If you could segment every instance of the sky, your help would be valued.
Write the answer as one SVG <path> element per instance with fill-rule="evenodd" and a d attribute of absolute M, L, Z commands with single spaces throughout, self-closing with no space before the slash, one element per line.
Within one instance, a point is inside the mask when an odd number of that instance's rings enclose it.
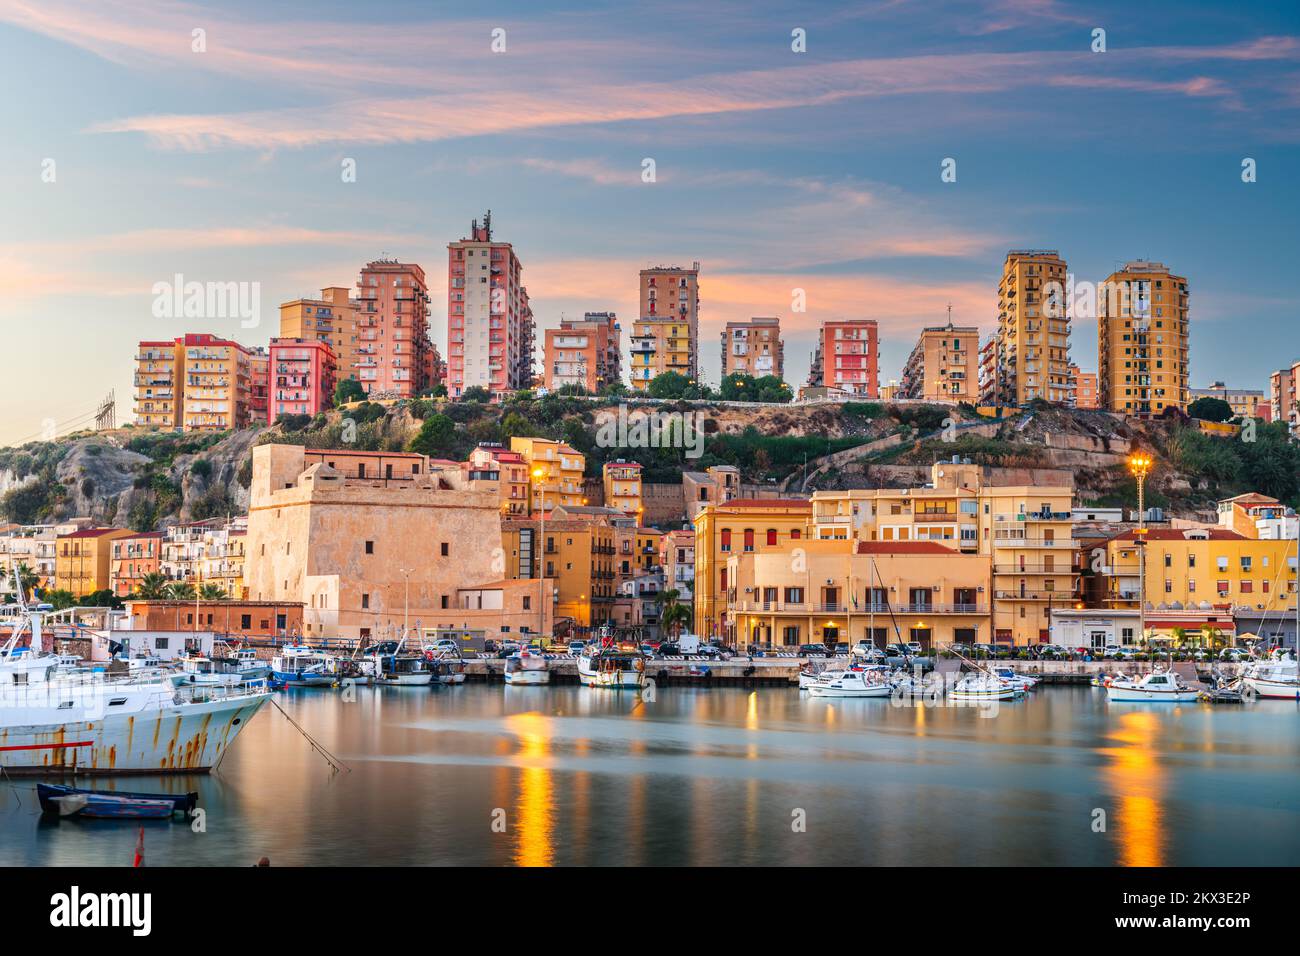
<path fill-rule="evenodd" d="M 719 380 L 719 332 L 728 320 L 777 314 L 786 333 L 786 380 L 803 383 L 820 321 L 861 316 L 880 321 L 882 385 L 897 376 L 922 327 L 952 321 L 987 331 L 996 323 L 996 283 L 1009 248 L 1058 248 L 1078 281 L 1099 281 L 1130 258 L 1161 260 L 1190 282 L 1191 383 L 1266 389 L 1269 372 L 1300 355 L 1300 323 L 1293 288 L 1300 184 L 1300 4 L 1079 3 L 1062 0 L 893 0 L 881 3 L 654 2 L 482 4 L 312 2 L 190 4 L 139 0 L 0 0 L 0 325 L 7 377 L 0 444 L 76 427 L 114 389 L 119 422 L 131 420 L 135 342 L 206 331 L 258 346 L 278 332 L 278 303 L 355 281 L 362 264 L 382 255 L 422 264 L 430 281 L 432 338 L 446 355 L 446 243 L 466 236 L 471 220 L 491 208 L 495 238 L 514 243 L 540 330 L 587 311 L 615 310 L 631 328 L 641 267 L 700 261 L 702 375 Z M 155 315 L 155 283 L 185 281 L 258 284 L 259 324 L 237 315 L 190 318 Z M 1075 317 L 1072 360 L 1096 369 L 1096 321 Z M 1254 160 L 1254 182 L 1243 182 L 1244 160 Z"/>

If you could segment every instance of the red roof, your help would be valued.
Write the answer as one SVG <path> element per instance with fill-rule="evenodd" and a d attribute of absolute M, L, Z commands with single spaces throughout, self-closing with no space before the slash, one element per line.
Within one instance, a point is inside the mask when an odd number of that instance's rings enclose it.
<path fill-rule="evenodd" d="M 1200 535 L 1207 535 L 1209 540 L 1246 540 L 1244 536 L 1234 531 L 1217 529 L 1148 529 L 1142 537 L 1149 541 L 1161 540 L 1166 541 L 1196 540 L 1200 539 Z M 1114 536 L 1111 540 L 1135 540 L 1138 536 L 1134 528 Z M 1189 533 L 1195 536 L 1188 537 Z"/>
<path fill-rule="evenodd" d="M 933 541 L 860 541 L 857 547 L 857 554 L 936 554 L 955 555 L 961 553 L 956 550 Z"/>
<path fill-rule="evenodd" d="M 99 537 L 112 532 L 119 532 L 127 529 L 111 528 L 93 528 L 80 530 L 61 537 L 66 538 L 92 538 Z"/>

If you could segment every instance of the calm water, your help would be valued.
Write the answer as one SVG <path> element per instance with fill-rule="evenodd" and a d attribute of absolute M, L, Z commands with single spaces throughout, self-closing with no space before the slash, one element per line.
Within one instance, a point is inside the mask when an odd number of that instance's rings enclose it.
<path fill-rule="evenodd" d="M 838 864 L 1294 865 L 1300 862 L 1300 711 L 1285 701 L 1236 706 L 1109 704 L 1092 688 L 1045 688 L 985 719 L 970 709 L 894 708 L 888 700 L 831 701 L 802 698 L 797 690 L 662 688 L 652 705 L 635 696 L 566 686 L 532 688 L 468 685 L 457 688 L 360 689 L 351 704 L 331 690 L 301 690 L 276 696 L 281 705 L 352 769 L 335 775 L 282 715 L 267 704 L 249 725 L 216 775 L 185 778 L 121 778 L 101 785 L 140 790 L 199 789 L 208 832 L 195 834 L 181 821 L 145 824 L 146 860 L 153 865 L 249 865 L 265 854 L 276 865 L 397 864 L 833 865 Z M 0 865 L 130 864 L 137 826 L 108 822 L 41 822 L 31 781 L 0 782 Z M 1094 807 L 1107 812 L 1106 833 L 1091 831 Z M 806 833 L 791 829 L 796 808 L 806 813 Z M 506 832 L 493 832 L 493 813 L 503 809 Z"/>

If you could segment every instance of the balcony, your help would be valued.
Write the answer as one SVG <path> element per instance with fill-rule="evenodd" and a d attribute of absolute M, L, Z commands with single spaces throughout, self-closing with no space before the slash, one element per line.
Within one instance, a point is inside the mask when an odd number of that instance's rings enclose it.
<path fill-rule="evenodd" d="M 1017 516 L 1017 520 L 1033 522 L 1040 521 L 1072 521 L 1072 514 L 1069 512 L 1041 511 L 1039 512 L 1025 513 Z"/>
<path fill-rule="evenodd" d="M 998 591 L 994 593 L 997 600 L 1028 601 L 1049 601 L 1060 600 L 1067 604 L 1074 598 L 1070 592 L 1060 591 Z"/>

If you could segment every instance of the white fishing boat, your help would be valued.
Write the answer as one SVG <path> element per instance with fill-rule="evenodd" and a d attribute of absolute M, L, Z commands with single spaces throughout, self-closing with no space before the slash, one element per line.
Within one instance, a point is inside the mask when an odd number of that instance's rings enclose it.
<path fill-rule="evenodd" d="M 544 655 L 522 651 L 506 659 L 504 670 L 504 677 L 507 685 L 541 685 L 550 683 L 550 672 Z"/>
<path fill-rule="evenodd" d="M 278 655 L 272 658 L 272 679 L 289 686 L 326 686 L 335 683 L 336 658 L 326 652 L 302 645 L 285 646 Z"/>
<path fill-rule="evenodd" d="M 817 661 L 809 660 L 801 667 L 798 676 L 800 690 L 806 690 L 819 681 L 827 679 L 844 671 L 841 667 L 830 665 L 825 661 Z"/>
<path fill-rule="evenodd" d="M 887 677 L 875 668 L 857 670 L 853 669 L 827 673 L 826 679 L 815 682 L 808 689 L 811 696 L 830 698 L 878 698 L 891 696 L 893 688 Z"/>
<path fill-rule="evenodd" d="M 229 672 L 237 673 L 242 680 L 253 680 L 269 677 L 271 673 L 271 667 L 269 662 L 258 658 L 255 651 L 250 648 L 235 649 L 227 647 L 229 654 L 213 657 Z"/>
<path fill-rule="evenodd" d="M 1252 662 L 1243 672 L 1242 678 L 1244 683 L 1257 697 L 1275 699 L 1300 699 L 1300 680 L 1297 675 L 1297 661 L 1283 659 Z"/>
<path fill-rule="evenodd" d="M 1034 687 L 1038 683 L 1037 679 L 1027 675 L 1019 674 L 1009 667 L 996 667 L 992 669 L 993 676 L 1019 690 L 1026 691 Z"/>
<path fill-rule="evenodd" d="M 425 657 L 430 663 L 434 682 L 443 685 L 454 685 L 463 684 L 466 679 L 466 664 L 458 652 L 434 651 L 425 647 Z"/>
<path fill-rule="evenodd" d="M 1194 702 L 1202 695 L 1202 690 L 1185 684 L 1177 674 L 1171 671 L 1160 671 L 1144 675 L 1140 679 L 1130 678 L 1114 678 L 1106 687 L 1108 700 L 1120 702 Z"/>
<path fill-rule="evenodd" d="M 973 701 L 1010 700 L 1024 692 L 1005 682 L 993 674 L 985 672 L 972 672 L 961 678 L 949 692 L 950 699 L 958 701 Z"/>
<path fill-rule="evenodd" d="M 374 683 L 386 686 L 427 686 L 432 682 L 434 675 L 433 669 L 423 653 L 403 653 L 404 640 L 382 642 L 367 649 L 366 655 L 375 663 Z"/>
<path fill-rule="evenodd" d="M 589 647 L 577 659 L 577 669 L 580 682 L 586 686 L 613 689 L 639 689 L 644 685 L 645 655 L 638 649 L 629 647 L 617 648 L 613 646 L 599 648 Z"/>
<path fill-rule="evenodd" d="M 180 660 L 180 670 L 172 675 L 172 681 L 177 684 L 214 685 L 240 683 L 243 679 L 237 671 L 227 670 L 211 658 L 201 655 L 189 655 Z"/>

